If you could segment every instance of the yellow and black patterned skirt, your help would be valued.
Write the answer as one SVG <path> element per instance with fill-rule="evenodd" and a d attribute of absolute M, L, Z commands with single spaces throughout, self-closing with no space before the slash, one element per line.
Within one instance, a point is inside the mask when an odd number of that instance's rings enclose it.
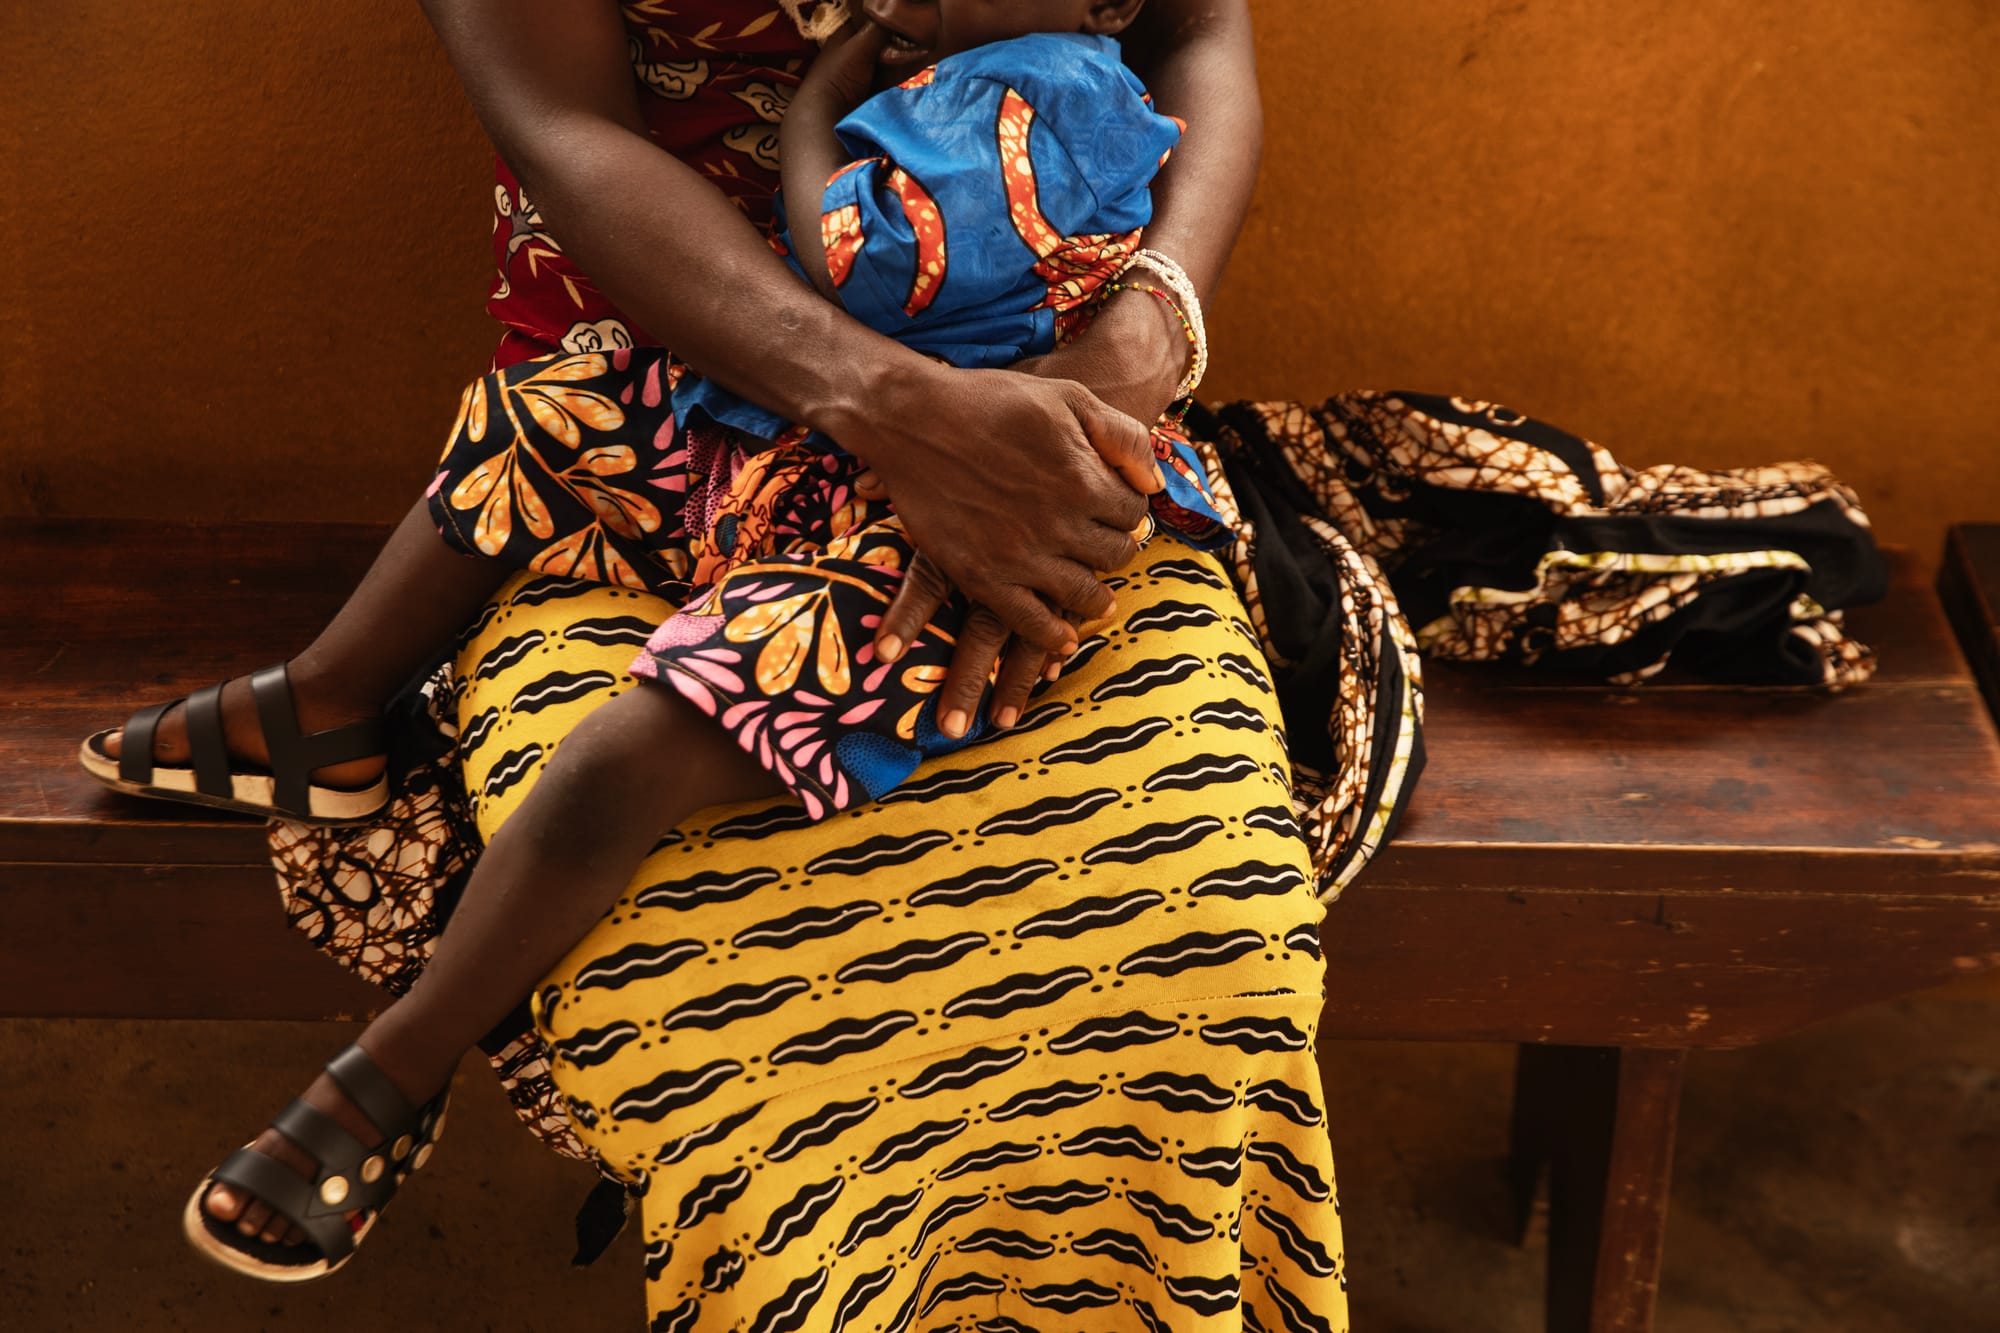
<path fill-rule="evenodd" d="M 1322 999 L 1319 904 L 1291 807 L 1288 768 L 1263 659 L 1218 562 L 1157 540 L 1120 581 L 1120 617 L 1008 735 L 925 766 L 886 800 L 812 824 L 789 802 L 707 810 L 657 849 L 604 922 L 544 981 L 534 1008 L 570 1118 L 612 1171 L 640 1184 L 652 1330 L 890 1330 L 1345 1330 L 1344 1255 L 1314 1040 Z M 544 585 L 502 603 L 463 654 L 464 770 L 487 835 L 516 807 L 561 737 L 625 678 L 634 646 L 615 627 L 661 620 L 666 604 L 626 590 Z"/>

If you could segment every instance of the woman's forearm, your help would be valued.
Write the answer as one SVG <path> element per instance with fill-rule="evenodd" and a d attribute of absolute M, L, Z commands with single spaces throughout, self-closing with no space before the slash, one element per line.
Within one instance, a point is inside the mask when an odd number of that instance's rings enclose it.
<path fill-rule="evenodd" d="M 823 431 L 878 470 L 911 537 L 970 599 L 991 609 L 1009 629 L 1042 650 L 1057 651 L 1077 641 L 1058 609 L 1087 619 L 1108 614 L 1113 596 L 1094 571 L 1119 567 L 1131 556 L 1130 532 L 1145 515 L 1144 491 L 1161 485 L 1148 431 L 1080 386 L 1006 371 L 950 369 L 866 328 L 799 280 L 717 188 L 651 142 L 644 128 L 618 0 L 422 0 L 488 136 L 520 177 L 566 252 L 622 309 L 719 383 L 782 415 Z M 1172 10 L 1188 0 L 1157 0 Z"/>
<path fill-rule="evenodd" d="M 618 307 L 719 383 L 784 416 L 838 435 L 890 381 L 923 378 L 930 363 L 849 317 L 796 278 L 739 210 L 703 176 L 655 145 L 643 128 L 618 5 L 612 0 L 541 0 L 529 6 L 505 0 L 425 0 L 425 6 L 492 142 L 522 182 L 565 251 Z"/>
<path fill-rule="evenodd" d="M 825 417 L 863 375 L 863 365 L 902 353 L 900 345 L 873 333 L 798 279 L 736 207 L 702 177 L 646 140 L 587 127 L 571 137 L 567 161 L 544 168 L 516 169 L 566 250 L 618 306 L 663 339 L 703 374 L 791 420 L 826 429 Z M 817 213 L 802 207 L 797 227 L 816 231 Z M 587 223 L 563 228 L 570 218 Z"/>
<path fill-rule="evenodd" d="M 1250 203 L 1261 151 L 1263 129 L 1247 0 L 1151 0 L 1127 36 L 1128 57 L 1151 91 L 1158 109 L 1187 121 L 1187 132 L 1153 185 L 1154 216 L 1146 231 L 1146 244 L 1179 261 L 1206 299 L 1219 279 Z"/>
<path fill-rule="evenodd" d="M 1126 57 L 1153 93 L 1155 106 L 1188 122 L 1188 132 L 1153 182 L 1153 217 L 1145 231 L 1145 244 L 1182 264 L 1205 300 L 1219 279 L 1247 209 L 1256 178 L 1262 130 L 1248 12 L 1244 0 L 1151 0 L 1126 36 Z M 1113 293 L 1085 334 L 1036 364 L 1039 373 L 1078 379 L 1107 403 L 1149 422 L 1168 407 L 1190 363 L 1189 339 L 1168 307 L 1143 292 Z"/>

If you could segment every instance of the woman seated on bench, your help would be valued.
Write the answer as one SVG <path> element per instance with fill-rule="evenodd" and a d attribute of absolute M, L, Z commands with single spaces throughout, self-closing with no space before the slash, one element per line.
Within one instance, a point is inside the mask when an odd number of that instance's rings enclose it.
<path fill-rule="evenodd" d="M 1204 125 L 1147 235 L 1161 253 L 1121 284 L 1130 223 L 1048 228 L 1040 216 L 1090 203 L 1103 178 L 1069 176 L 1094 145 L 1026 97 L 975 128 L 1048 169 L 1007 211 L 1046 292 L 1037 328 L 1089 309 L 1091 331 L 1025 375 L 947 369 L 884 340 L 796 282 L 744 221 L 771 226 L 769 161 L 740 151 L 746 91 L 789 87 L 811 50 L 802 16 L 732 1 L 669 17 L 492 14 L 474 0 L 435 0 L 430 9 L 494 138 L 562 229 L 565 251 L 714 378 L 865 457 L 916 539 L 970 600 L 947 602 L 928 562 L 899 598 L 895 570 L 915 559 L 882 503 L 809 492 L 860 539 L 843 589 L 869 575 L 879 635 L 839 661 L 827 626 L 794 611 L 807 672 L 894 673 L 896 726 L 829 766 L 805 744 L 742 727 L 725 701 L 667 748 L 648 738 L 668 693 L 620 685 L 614 629 L 653 593 L 686 594 L 691 553 L 727 564 L 759 517 L 783 529 L 824 449 L 756 452 L 690 423 L 751 420 L 723 395 L 675 394 L 683 371 L 563 264 L 510 265 L 522 235 L 549 244 L 538 210 L 502 168 L 502 369 L 469 393 L 444 487 L 408 519 L 341 619 L 285 670 L 219 686 L 95 740 L 86 762 L 122 787 L 315 818 L 368 818 L 386 797 L 378 716 L 389 691 L 429 651 L 414 607 L 484 600 L 495 565 L 439 556 L 434 525 L 484 482 L 468 543 L 524 567 L 643 587 L 644 592 L 514 583 L 466 649 L 463 756 L 489 852 L 421 984 L 189 1203 L 189 1236 L 210 1255 L 260 1277 L 298 1281 L 339 1267 L 436 1135 L 457 1054 L 516 1004 L 564 943 L 593 926 L 662 828 L 679 823 L 605 919 L 536 992 L 573 1123 L 611 1171 L 644 1191 L 655 1326 L 720 1327 L 818 1310 L 816 1322 L 975 1295 L 1016 1315 L 1127 1303 L 1155 1327 L 1180 1303 L 1211 1314 L 1247 1303 L 1268 1326 L 1343 1327 L 1338 1223 L 1311 1041 L 1320 1001 L 1315 878 L 1289 809 L 1275 707 L 1220 565 L 1183 544 L 1133 544 L 1158 456 L 1177 482 L 1160 517 L 1202 538 L 1218 530 L 1193 458 L 1104 404 L 1157 417 L 1201 348 L 1194 284 L 1212 282 L 1239 219 L 1255 156 L 1244 14 L 1153 0 L 1158 88 Z M 870 8 L 912 95 L 988 96 L 987 70 L 951 87 L 952 56 L 979 44 L 987 8 L 970 0 L 892 0 Z M 632 99 L 696 33 L 720 21 L 745 49 L 701 63 L 706 82 L 685 100 Z M 750 839 L 788 820 L 685 815 L 775 789 L 774 771 L 827 823 Z M 513 916 L 502 864 L 517 859 L 604 881 Z M 667 614 L 649 655 L 679 671 L 684 695 L 722 674 Z M 1132 93 L 1134 111 L 1094 146 L 1158 159 L 1175 134 Z M 640 510 L 648 484 L 713 506 L 678 548 Z M 1028 21 L 1111 32 L 1138 4 L 1039 0 Z M 859 163 L 920 234 L 930 204 L 902 165 Z M 535 444 L 463 464 L 468 445 L 524 411 L 543 432 Z M 919 758 L 954 752 L 989 708 L 1000 738 L 894 788 Z M 564 773 L 605 755 L 632 780 L 613 792 L 560 785 Z M 1075 656 L 1016 732 L 1050 650 Z M 586 320 L 551 299 L 551 272 L 592 293 Z M 500 826 L 532 789 L 545 812 L 533 835 Z M 829 63 L 793 100 L 802 116 L 840 70 Z M 519 474 L 553 455 L 571 445 L 559 476 Z M 480 1000 L 440 1011 L 422 998 L 456 991 Z M 1109 615 L 1105 629 L 1079 641 L 1070 620 Z M 1093 570 L 1122 567 L 1120 605 Z M 830 224 L 833 265 L 857 258 Z"/>

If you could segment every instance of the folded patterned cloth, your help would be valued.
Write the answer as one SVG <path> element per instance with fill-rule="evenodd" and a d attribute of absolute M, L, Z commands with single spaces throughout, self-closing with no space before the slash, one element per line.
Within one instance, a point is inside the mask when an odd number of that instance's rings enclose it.
<path fill-rule="evenodd" d="M 1419 653 L 1450 660 L 1513 662 L 1637 683 L 1673 664 L 1719 682 L 1837 688 L 1869 678 L 1874 654 L 1842 631 L 1842 608 L 1882 597 L 1887 573 L 1855 494 L 1816 463 L 1800 462 L 1715 472 L 1672 466 L 1630 470 L 1599 446 L 1496 404 L 1407 393 L 1351 393 L 1317 403 L 1237 403 L 1189 416 L 1237 538 L 1232 564 L 1285 707 L 1297 805 L 1328 897 L 1346 886 L 1392 833 L 1422 765 Z"/>

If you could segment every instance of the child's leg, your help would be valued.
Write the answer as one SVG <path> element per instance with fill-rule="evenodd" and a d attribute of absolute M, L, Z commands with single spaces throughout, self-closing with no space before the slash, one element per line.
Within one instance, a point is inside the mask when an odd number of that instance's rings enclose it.
<path fill-rule="evenodd" d="M 418 983 L 367 1027 L 357 1041 L 415 1105 L 426 1101 L 447 1084 L 463 1053 L 521 1002 L 539 979 L 605 915 L 653 845 L 685 817 L 702 808 L 777 794 L 784 789 L 722 730 L 669 689 L 642 683 L 606 702 L 562 741 L 531 793 L 488 845 Z M 235 1191 L 219 1186 L 208 1195 L 211 1215 L 236 1222 L 241 1233 L 276 1240 L 288 1225 L 259 1202 L 245 1207 Z M 367 1144 L 380 1136 L 324 1075 L 304 1095 Z M 309 1176 L 311 1161 L 275 1131 L 267 1130 L 254 1147 Z"/>
<path fill-rule="evenodd" d="M 470 387 L 430 492 L 403 520 L 350 600 L 316 641 L 288 664 L 294 707 L 301 731 L 310 734 L 377 717 L 394 692 L 444 648 L 515 569 L 562 570 L 584 580 L 630 583 L 657 575 L 656 592 L 680 583 L 687 557 L 676 536 L 684 493 L 670 490 L 663 469 L 676 448 L 689 457 L 723 447 L 722 434 L 701 440 L 675 433 L 670 398 L 658 391 L 668 363 L 665 349 L 649 348 L 616 359 L 592 354 L 525 362 L 490 373 Z M 234 758 L 262 767 L 270 757 L 247 677 L 227 683 L 220 698 L 225 748 Z M 155 731 L 155 763 L 184 768 L 190 757 L 185 708 L 168 711 Z M 588 420 L 563 415 L 559 434 L 523 406 L 523 396 L 546 393 L 556 385 L 567 403 L 595 403 L 600 411 Z M 369 786 L 383 770 L 381 757 L 316 770 L 322 786 L 352 789 Z M 643 459 L 628 475 L 602 476 L 582 461 L 608 448 Z M 112 739 L 103 746 L 114 760 L 122 747 Z M 485 557 L 460 554 L 476 547 Z"/>
<path fill-rule="evenodd" d="M 290 684 L 301 730 L 311 733 L 378 716 L 395 691 L 437 655 L 493 594 L 512 570 L 498 561 L 468 557 L 445 544 L 422 499 L 399 524 L 353 594 L 314 642 L 290 662 Z M 227 751 L 238 759 L 262 765 L 269 756 L 246 676 L 228 681 L 222 693 L 222 714 Z M 183 706 L 163 716 L 155 736 L 154 758 L 161 763 L 186 764 L 190 753 Z M 384 758 L 373 757 L 317 771 L 314 779 L 327 787 L 363 787 L 382 773 Z M 122 736 L 105 743 L 114 758 L 120 753 Z"/>

